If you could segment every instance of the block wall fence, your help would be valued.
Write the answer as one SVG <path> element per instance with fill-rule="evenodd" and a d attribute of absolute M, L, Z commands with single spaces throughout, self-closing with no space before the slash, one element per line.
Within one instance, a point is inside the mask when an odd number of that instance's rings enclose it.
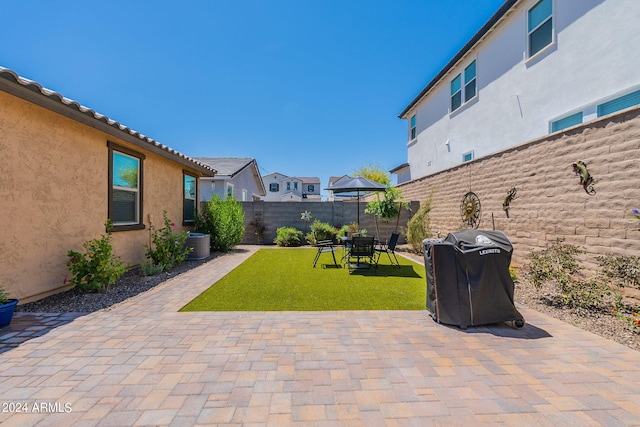
<path fill-rule="evenodd" d="M 567 243 L 582 246 L 587 252 L 581 257 L 586 271 L 598 270 L 596 255 L 640 255 L 640 221 L 632 215 L 631 208 L 640 208 L 640 108 L 633 108 L 614 115 L 538 139 L 442 172 L 399 185 L 405 198 L 422 202 L 433 192 L 433 207 L 430 218 L 433 231 L 440 230 L 443 238 L 448 232 L 457 231 L 463 228 L 460 211 L 462 198 L 470 190 L 480 198 L 482 210 L 480 229 L 494 229 L 503 231 L 514 244 L 513 260 L 515 265 L 527 263 L 527 253 L 534 249 L 540 249 L 559 238 L 564 238 Z M 591 196 L 586 193 L 571 165 L 580 160 L 585 162 L 595 182 L 596 195 Z M 518 192 L 510 205 L 508 218 L 502 205 L 507 192 L 514 185 Z"/>
<path fill-rule="evenodd" d="M 241 202 L 245 217 L 245 231 L 242 244 L 272 244 L 276 236 L 276 231 L 279 227 L 288 226 L 301 230 L 305 234 L 309 232 L 311 223 L 306 223 L 301 220 L 301 212 L 308 211 L 312 214 L 312 221 L 317 220 L 339 227 L 357 221 L 357 213 L 358 203 L 344 201 L 322 202 L 272 202 L 257 201 L 253 202 Z M 374 215 L 363 213 L 367 203 L 361 199 L 359 204 L 360 228 L 365 228 L 369 235 L 377 235 Z M 403 230 L 414 212 L 418 209 L 418 202 L 411 202 L 410 209 L 402 209 L 398 229 Z M 379 223 L 380 239 L 387 240 L 396 228 L 396 220 L 389 223 Z M 256 223 L 262 223 L 266 228 L 260 242 L 254 232 Z"/>

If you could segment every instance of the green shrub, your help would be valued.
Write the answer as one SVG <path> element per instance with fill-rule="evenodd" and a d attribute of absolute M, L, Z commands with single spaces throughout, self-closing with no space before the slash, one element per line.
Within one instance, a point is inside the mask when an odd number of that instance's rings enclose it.
<path fill-rule="evenodd" d="M 196 231 L 208 234 L 210 235 L 211 250 L 215 251 L 228 252 L 241 242 L 244 232 L 244 214 L 240 203 L 230 196 L 225 200 L 215 194 L 212 199 L 205 206 L 201 214 L 196 216 Z"/>
<path fill-rule="evenodd" d="M 608 255 L 604 256 L 597 256 L 596 258 L 602 270 L 603 274 L 620 287 L 626 286 L 631 287 L 640 288 L 640 257 L 636 256 L 621 256 Z"/>
<path fill-rule="evenodd" d="M 116 282 L 125 272 L 126 268 L 121 260 L 113 255 L 113 249 L 110 232 L 112 227 L 111 221 L 108 220 L 105 224 L 107 232 L 98 239 L 94 239 L 83 244 L 85 250 L 84 254 L 70 250 L 67 254 L 69 258 L 67 265 L 74 277 L 68 283 L 83 291 L 100 292 L 105 290 L 108 286 Z"/>
<path fill-rule="evenodd" d="M 141 271 L 144 276 L 151 276 L 156 275 L 167 269 L 164 265 L 160 264 L 154 264 L 153 261 L 146 259 L 140 265 Z"/>
<path fill-rule="evenodd" d="M 299 246 L 300 244 L 303 232 L 292 227 L 283 226 L 277 229 L 276 232 L 276 237 L 274 241 L 278 246 L 289 247 L 295 246 Z"/>
<path fill-rule="evenodd" d="M 612 293 L 608 283 L 602 275 L 594 275 L 588 280 L 572 280 L 565 284 L 562 288 L 561 298 L 564 305 L 574 308 L 590 309 L 591 308 L 598 308 L 605 305 L 609 305 Z"/>
<path fill-rule="evenodd" d="M 511 279 L 514 284 L 517 283 L 518 279 L 518 275 L 517 271 L 514 267 L 510 266 L 509 266 L 508 270 Z"/>
<path fill-rule="evenodd" d="M 184 232 L 176 234 L 173 233 L 174 224 L 168 219 L 166 211 L 163 211 L 163 227 L 158 229 L 151 225 L 150 227 L 152 242 L 152 247 L 145 244 L 146 252 L 146 257 L 152 261 L 155 265 L 168 269 L 183 262 L 193 249 L 185 246 L 188 233 Z"/>
<path fill-rule="evenodd" d="M 9 297 L 8 293 L 4 287 L 0 286 L 0 304 L 4 304 L 8 302 L 10 298 Z"/>
<path fill-rule="evenodd" d="M 571 281 L 571 275 L 576 274 L 579 270 L 580 266 L 576 256 L 584 252 L 584 250 L 574 245 L 564 243 L 564 239 L 559 239 L 549 245 L 548 243 L 545 249 L 538 251 L 531 251 L 528 256 L 530 263 L 528 267 L 530 281 L 536 288 L 540 288 L 544 282 L 554 281 L 563 287 Z"/>
<path fill-rule="evenodd" d="M 311 232 L 305 236 L 308 243 L 314 245 L 316 244 L 316 241 L 329 240 L 334 240 L 338 230 L 337 231 L 334 227 L 327 223 L 322 222 L 318 220 L 314 220 L 314 221 L 311 225 Z"/>
<path fill-rule="evenodd" d="M 422 253 L 423 249 L 422 243 L 424 239 L 431 238 L 433 235 L 430 225 L 430 212 L 432 209 L 432 197 L 433 193 L 431 193 L 427 199 L 423 202 L 418 210 L 407 223 L 407 231 L 406 233 L 408 242 L 416 253 Z"/>

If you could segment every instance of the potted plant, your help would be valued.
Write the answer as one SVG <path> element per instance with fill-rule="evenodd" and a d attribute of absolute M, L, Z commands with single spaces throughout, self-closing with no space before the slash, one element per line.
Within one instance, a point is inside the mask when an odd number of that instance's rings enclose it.
<path fill-rule="evenodd" d="M 6 290 L 0 285 L 0 327 L 8 326 L 12 319 L 18 300 L 9 298 Z"/>

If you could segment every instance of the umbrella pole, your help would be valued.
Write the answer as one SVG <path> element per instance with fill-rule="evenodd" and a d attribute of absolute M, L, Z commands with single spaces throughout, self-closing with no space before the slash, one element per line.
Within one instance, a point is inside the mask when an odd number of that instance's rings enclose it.
<path fill-rule="evenodd" d="M 360 228 L 359 221 L 359 191 L 357 191 L 357 216 L 358 230 L 358 232 Z"/>

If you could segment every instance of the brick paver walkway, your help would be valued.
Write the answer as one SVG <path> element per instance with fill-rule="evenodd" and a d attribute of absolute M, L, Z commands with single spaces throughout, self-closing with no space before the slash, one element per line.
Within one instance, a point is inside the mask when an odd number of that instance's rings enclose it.
<path fill-rule="evenodd" d="M 242 247 L 111 309 L 60 321 L 60 326 L 49 328 L 46 334 L 0 352 L 0 425 L 19 426 L 257 425 L 353 426 L 506 425 L 564 426 L 569 425 L 640 425 L 640 353 L 522 307 L 527 324 L 521 331 L 505 325 L 460 329 L 436 324 L 423 311 L 177 313 L 178 309 L 252 254 L 255 248 Z"/>

